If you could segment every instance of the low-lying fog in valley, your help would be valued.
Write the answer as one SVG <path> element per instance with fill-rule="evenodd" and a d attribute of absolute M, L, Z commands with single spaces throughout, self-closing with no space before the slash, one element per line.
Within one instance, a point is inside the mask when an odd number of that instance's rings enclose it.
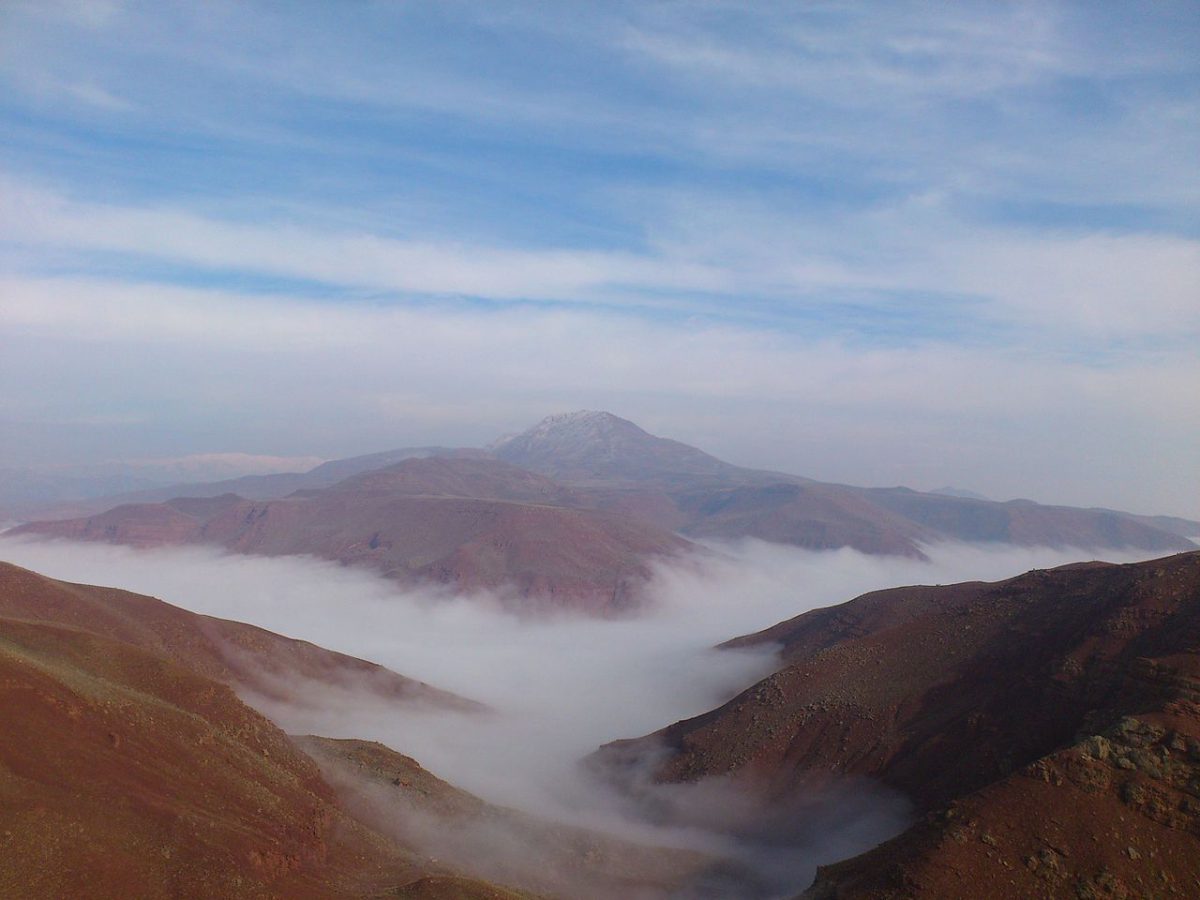
<path fill-rule="evenodd" d="M 454 597 L 436 590 L 407 591 L 371 572 L 313 559 L 234 556 L 200 549 L 131 550 L 126 547 L 0 538 L 0 557 L 57 579 L 125 588 L 152 595 L 195 612 L 243 621 L 369 660 L 486 704 L 494 711 L 484 715 L 379 706 L 348 693 L 314 689 L 303 705 L 281 706 L 261 698 L 246 697 L 290 732 L 376 740 L 413 757 L 436 775 L 487 800 L 648 844 L 709 851 L 739 859 L 770 880 L 759 892 L 786 896 L 806 887 L 816 865 L 853 855 L 900 831 L 906 821 L 906 800 L 870 785 L 837 798 L 814 798 L 813 808 L 792 812 L 786 840 L 765 845 L 721 833 L 739 817 L 739 799 L 723 794 L 720 785 L 654 788 L 656 816 L 603 788 L 577 764 L 606 741 L 641 735 L 715 707 L 771 671 L 769 653 L 713 650 L 717 643 L 880 587 L 1001 579 L 1027 570 L 1094 558 L 1081 550 L 945 544 L 928 548 L 929 561 L 864 555 L 854 551 L 811 552 L 758 542 L 713 546 L 711 556 L 660 566 L 652 584 L 650 607 L 638 617 L 610 621 L 573 617 L 527 619 L 508 613 L 490 596 Z M 490 851 L 510 858 L 523 852 L 507 835 L 430 835 L 430 847 L 449 857 L 458 851 L 478 861 Z M 1155 554 L 1105 552 L 1108 561 L 1131 561 Z M 715 885 L 706 896 L 745 896 L 744 890 Z"/>

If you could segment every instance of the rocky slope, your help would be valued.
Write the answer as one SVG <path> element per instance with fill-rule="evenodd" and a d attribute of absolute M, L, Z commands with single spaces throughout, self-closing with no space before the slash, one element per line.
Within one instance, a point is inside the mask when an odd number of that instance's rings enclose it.
<path fill-rule="evenodd" d="M 1200 769 L 1200 553 L 1123 566 L 1094 563 L 1033 572 L 1000 583 L 903 588 L 869 594 L 841 605 L 803 615 L 729 646 L 778 644 L 783 667 L 718 709 L 635 741 L 608 745 L 595 760 L 612 772 L 634 771 L 651 760 L 661 781 L 692 781 L 718 775 L 775 797 L 795 796 L 854 777 L 873 778 L 908 795 L 927 818 L 867 856 L 823 871 L 812 896 L 863 897 L 968 896 L 982 882 L 998 897 L 1057 896 L 1069 889 L 1085 896 L 1189 895 L 1200 883 Z"/>
<path fill-rule="evenodd" d="M 1195 701 L 1167 702 L 1160 712 L 1124 718 L 1111 727 L 1039 759 L 1008 776 L 929 813 L 899 837 L 859 857 L 821 868 L 805 899 L 872 898 L 975 897 L 984 884 L 990 898 L 1103 898 L 1192 897 L 1200 893 L 1200 722 Z"/>

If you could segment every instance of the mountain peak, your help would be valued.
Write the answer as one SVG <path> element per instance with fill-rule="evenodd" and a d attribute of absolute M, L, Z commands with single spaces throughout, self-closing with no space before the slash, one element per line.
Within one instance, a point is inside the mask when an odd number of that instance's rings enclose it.
<path fill-rule="evenodd" d="M 499 452 L 514 441 L 535 439 L 543 440 L 553 435 L 561 436 L 571 434 L 582 436 L 590 435 L 596 437 L 619 428 L 629 429 L 633 433 L 646 433 L 633 423 L 605 411 L 579 410 L 549 415 L 530 428 L 524 431 L 505 434 L 490 444 L 487 449 L 493 452 Z"/>
<path fill-rule="evenodd" d="M 637 440 L 656 440 L 634 423 L 605 411 L 579 410 L 571 412 L 552 414 L 525 431 L 505 435 L 493 442 L 488 449 L 505 458 L 503 449 L 517 442 L 525 444 L 550 441 L 589 442 L 610 440 L 613 434 L 623 433 Z"/>
<path fill-rule="evenodd" d="M 575 411 L 553 414 L 543 419 L 539 425 L 564 424 L 586 422 L 611 421 L 627 422 L 607 411 L 587 410 L 577 410 Z"/>
<path fill-rule="evenodd" d="M 605 411 L 581 410 L 551 415 L 545 418 L 525 434 L 547 434 L 555 432 L 568 431 L 600 433 L 620 429 L 651 437 L 648 433 L 632 422 Z"/>
<path fill-rule="evenodd" d="M 581 410 L 548 416 L 528 430 L 492 445 L 496 455 L 506 461 L 567 482 L 597 484 L 623 484 L 676 479 L 685 480 L 712 476 L 735 468 L 691 446 L 650 434 L 634 423 L 605 411 Z"/>

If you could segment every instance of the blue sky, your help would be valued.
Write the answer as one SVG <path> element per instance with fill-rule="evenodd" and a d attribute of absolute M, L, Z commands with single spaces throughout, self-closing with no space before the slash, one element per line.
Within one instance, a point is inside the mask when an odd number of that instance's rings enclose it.
<path fill-rule="evenodd" d="M 335 455 L 419 442 L 478 442 L 559 409 L 604 407 L 734 459 L 846 482 L 930 487 L 953 481 L 992 494 L 1200 515 L 1200 326 L 1200 9 L 1195 3 L 396 3 L 9 2 L 0 9 L 0 303 L 0 463 L 18 464 L 217 451 Z"/>

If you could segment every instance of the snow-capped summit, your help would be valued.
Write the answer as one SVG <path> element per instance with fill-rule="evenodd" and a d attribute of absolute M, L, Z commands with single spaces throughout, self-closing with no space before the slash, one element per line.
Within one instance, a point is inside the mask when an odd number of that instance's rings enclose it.
<path fill-rule="evenodd" d="M 736 468 L 686 444 L 652 435 L 632 422 L 604 411 L 583 410 L 549 416 L 525 432 L 498 442 L 491 448 L 502 460 L 573 483 L 637 483 L 690 480 L 731 473 Z"/>
<path fill-rule="evenodd" d="M 519 438 L 528 439 L 542 439 L 556 434 L 560 436 L 569 432 L 580 434 L 586 433 L 599 434 L 619 423 L 639 431 L 641 430 L 634 424 L 604 411 L 580 410 L 575 412 L 559 413 L 548 416 L 532 427 L 524 432 L 505 435 L 493 443 L 489 449 L 495 451 Z"/>

